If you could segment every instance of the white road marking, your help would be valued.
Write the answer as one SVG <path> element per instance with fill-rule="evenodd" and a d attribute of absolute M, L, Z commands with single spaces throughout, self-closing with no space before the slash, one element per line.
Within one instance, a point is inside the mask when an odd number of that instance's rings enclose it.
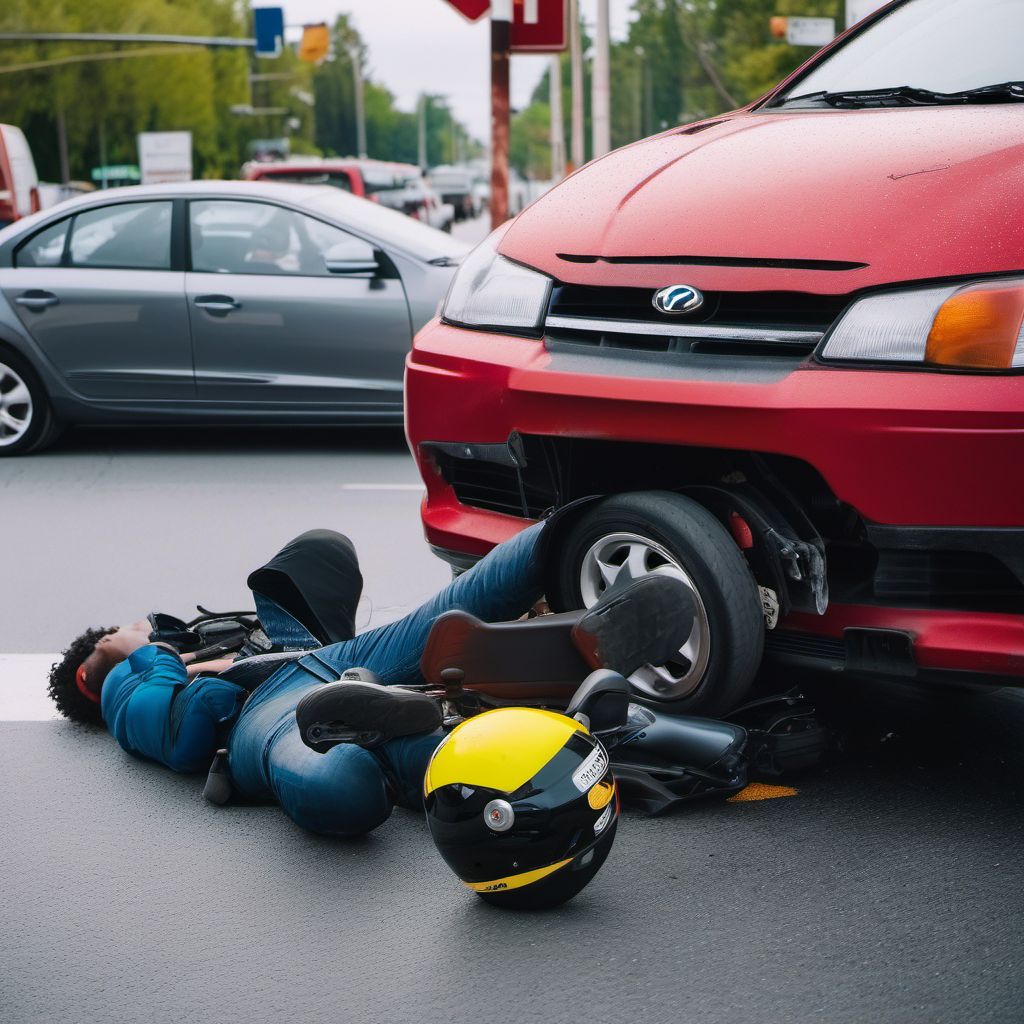
<path fill-rule="evenodd" d="M 47 681 L 50 667 L 60 656 L 53 654 L 0 654 L 0 722 L 23 721 L 47 721 L 60 717 L 47 694 Z"/>

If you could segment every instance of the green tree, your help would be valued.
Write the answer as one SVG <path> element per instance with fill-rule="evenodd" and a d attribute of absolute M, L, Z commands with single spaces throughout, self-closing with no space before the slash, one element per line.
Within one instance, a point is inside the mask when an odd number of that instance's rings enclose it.
<path fill-rule="evenodd" d="M 313 79 L 315 99 L 315 143 L 325 154 L 347 156 L 357 153 L 353 52 L 357 55 L 364 74 L 364 104 L 366 124 L 367 155 L 372 158 L 409 163 L 418 161 L 419 112 L 398 110 L 393 94 L 370 76 L 370 57 L 366 46 L 346 15 L 341 14 L 332 26 L 333 56 L 316 70 Z M 432 166 L 478 155 L 481 147 L 453 115 L 444 96 L 428 95 L 424 98 L 428 164 Z"/>
<path fill-rule="evenodd" d="M 197 174 L 216 174 L 237 170 L 240 154 L 240 132 L 227 113 L 229 105 L 247 100 L 247 55 L 241 51 L 216 51 L 205 48 L 148 48 L 144 57 L 77 62 L 83 56 L 143 49 L 139 44 L 25 44 L 0 44 L 0 71 L 32 63 L 70 59 L 74 62 L 0 73 L 0 105 L 5 119 L 21 125 L 29 138 L 42 177 L 57 180 L 60 170 L 57 130 L 58 116 L 64 114 L 71 177 L 85 177 L 104 155 L 108 162 L 135 162 L 138 131 L 182 129 L 192 130 Z M 242 36 L 247 34 L 246 12 L 231 0 L 136 0 L 128 6 L 119 0 L 7 0 L 0 8 L 0 27 L 9 31 L 159 33 Z"/>

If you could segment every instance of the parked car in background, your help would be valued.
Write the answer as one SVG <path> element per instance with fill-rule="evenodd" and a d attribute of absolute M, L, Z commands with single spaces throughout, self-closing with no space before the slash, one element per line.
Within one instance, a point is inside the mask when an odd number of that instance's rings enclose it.
<path fill-rule="evenodd" d="M 473 177 L 469 171 L 458 167 L 441 165 L 431 170 L 428 175 L 429 183 L 444 203 L 450 203 L 453 207 L 456 222 L 475 216 L 475 206 L 473 194 Z"/>
<path fill-rule="evenodd" d="M 380 202 L 442 231 L 450 231 L 454 220 L 454 209 L 451 204 L 442 202 L 418 167 L 407 165 L 397 165 L 399 169 L 398 173 L 401 181 L 401 188 L 381 194 Z"/>
<path fill-rule="evenodd" d="M 440 315 L 417 335 L 407 370 L 407 433 L 427 489 L 422 516 L 428 541 L 448 561 L 462 568 L 548 511 L 591 496 L 612 496 L 567 512 L 558 570 L 548 595 L 555 608 L 589 606 L 619 577 L 670 574 L 690 586 L 696 613 L 692 635 L 670 663 L 642 668 L 631 680 L 640 699 L 679 711 L 716 715 L 740 701 L 765 654 L 788 674 L 799 669 L 951 687 L 1024 685 L 1024 250 L 1021 140 L 1024 136 L 1024 4 L 997 0 L 898 0 L 818 53 L 783 84 L 747 108 L 665 132 L 585 165 L 489 237 L 462 263 Z"/>
<path fill-rule="evenodd" d="M 12 125 L 0 124 L 0 228 L 40 209 L 39 182 L 30 148 L 21 129 Z"/>
<path fill-rule="evenodd" d="M 388 162 L 343 158 L 294 157 L 285 160 L 248 162 L 242 169 L 242 178 L 252 180 L 331 186 L 364 198 L 380 201 L 382 193 L 400 188 L 400 180 L 395 172 L 395 165 Z"/>
<path fill-rule="evenodd" d="M 478 179 L 474 181 L 472 188 L 472 196 L 474 212 L 474 216 L 479 216 L 483 213 L 488 210 L 490 201 L 490 186 L 489 181 Z"/>
<path fill-rule="evenodd" d="M 386 161 L 297 157 L 286 161 L 249 163 L 243 169 L 243 177 L 249 180 L 263 180 L 293 183 L 330 185 L 411 216 L 441 230 L 450 230 L 455 211 L 447 209 L 430 187 L 417 166 Z"/>
<path fill-rule="evenodd" d="M 177 422 L 400 423 L 403 369 L 413 332 L 434 314 L 467 245 L 423 224 L 334 188 L 265 182 L 210 182 L 135 187 L 95 192 L 25 218 L 0 233 L 0 456 L 34 451 L 53 439 L 63 424 Z"/>

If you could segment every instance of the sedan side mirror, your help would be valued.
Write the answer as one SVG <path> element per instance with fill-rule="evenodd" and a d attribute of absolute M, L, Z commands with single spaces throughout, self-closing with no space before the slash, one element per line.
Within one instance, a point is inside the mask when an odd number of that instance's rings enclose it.
<path fill-rule="evenodd" d="M 324 265 L 328 273 L 345 275 L 366 274 L 375 274 L 379 269 L 379 261 L 375 252 L 371 246 L 361 240 L 353 238 L 337 243 L 323 254 Z"/>

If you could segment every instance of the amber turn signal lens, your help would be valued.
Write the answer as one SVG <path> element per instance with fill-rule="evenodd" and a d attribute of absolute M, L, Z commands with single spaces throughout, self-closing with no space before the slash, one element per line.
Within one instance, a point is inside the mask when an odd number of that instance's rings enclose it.
<path fill-rule="evenodd" d="M 1008 369 L 1019 363 L 1024 350 L 1021 340 L 1021 327 L 1024 320 L 1024 287 L 1007 288 L 972 288 L 956 293 L 944 302 L 936 315 L 927 340 L 925 361 L 930 364 L 969 368 L 994 369 Z"/>

